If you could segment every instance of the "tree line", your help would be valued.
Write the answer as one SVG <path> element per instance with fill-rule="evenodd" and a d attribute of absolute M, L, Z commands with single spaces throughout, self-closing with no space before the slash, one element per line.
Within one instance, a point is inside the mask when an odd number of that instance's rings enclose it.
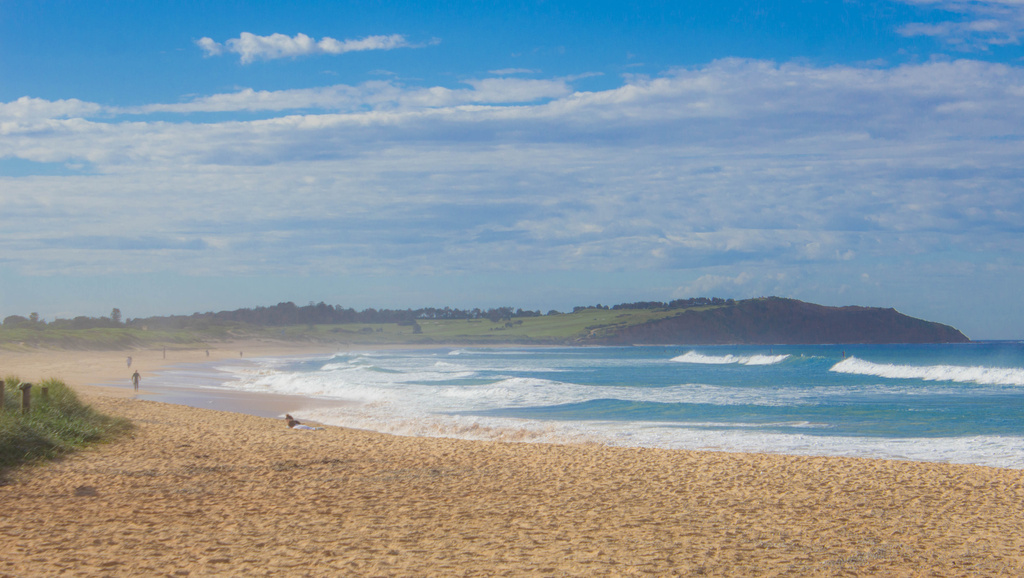
<path fill-rule="evenodd" d="M 323 302 L 299 306 L 292 302 L 283 302 L 273 306 L 237 309 L 230 311 L 195 313 L 191 315 L 159 316 L 122 320 L 121 310 L 114 308 L 108 317 L 91 317 L 79 316 L 72 319 L 57 319 L 49 323 L 40 319 L 36 312 L 27 317 L 12 315 L 3 319 L 3 327 L 47 327 L 55 329 L 83 329 L 129 327 L 160 329 L 198 329 L 209 326 L 231 324 L 245 324 L 263 326 L 358 324 L 386 324 L 393 323 L 411 325 L 420 320 L 489 320 L 493 322 L 509 321 L 515 318 L 539 317 L 543 315 L 561 315 L 559 311 L 551 310 L 544 314 L 537 310 L 508 307 L 461 309 L 449 307 L 438 308 L 432 307 L 413 309 L 380 309 L 370 308 L 359 311 L 353 308 L 327 304 Z M 728 299 L 699 297 L 666 302 L 650 301 L 618 304 L 610 307 L 602 304 L 573 307 L 573 313 L 589 309 L 671 309 L 731 305 L 735 301 Z"/>
<path fill-rule="evenodd" d="M 77 329 L 116 328 L 123 327 L 120 309 L 114 308 L 108 317 L 96 317 L 78 316 L 72 319 L 64 319 L 60 318 L 48 323 L 41 319 L 37 312 L 33 312 L 27 317 L 16 315 L 11 315 L 4 318 L 2 324 L 6 328 L 26 328 Z"/>

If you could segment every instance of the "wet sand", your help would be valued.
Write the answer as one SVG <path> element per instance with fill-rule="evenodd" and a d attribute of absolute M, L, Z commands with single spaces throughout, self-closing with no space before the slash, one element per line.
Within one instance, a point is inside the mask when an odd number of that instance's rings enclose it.
<path fill-rule="evenodd" d="M 288 430 L 281 420 L 259 416 L 281 414 L 280 400 L 247 402 L 263 408 L 237 407 L 255 415 L 135 399 L 127 378 L 124 353 L 37 352 L 30 354 L 0 354 L 0 375 L 16 373 L 29 380 L 52 376 L 62 378 L 99 410 L 133 419 L 137 426 L 131 437 L 75 454 L 56 463 L 9 472 L 0 491 L 0 576 L 57 575 L 490 576 L 494 575 L 967 576 L 1024 576 L 1024 471 L 968 466 L 874 460 L 487 442 L 399 437 L 333 427 L 318 431 Z M 302 352 L 268 345 L 262 355 Z M 158 361 L 137 354 L 134 365 Z M 97 387 L 88 384 L 117 382 L 125 386 Z"/>

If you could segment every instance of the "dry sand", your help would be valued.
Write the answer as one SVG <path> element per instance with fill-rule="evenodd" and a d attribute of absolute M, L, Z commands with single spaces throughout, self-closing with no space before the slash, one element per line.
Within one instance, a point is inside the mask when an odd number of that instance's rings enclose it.
<path fill-rule="evenodd" d="M 0 576 L 255 575 L 311 576 L 618 575 L 845 576 L 1024 576 L 1024 471 L 969 466 L 869 460 L 404 438 L 339 428 L 311 431 L 288 430 L 281 420 L 135 399 L 128 385 L 124 354 L 0 352 L 0 375 L 18 373 L 24 380 L 60 376 L 99 410 L 131 418 L 138 426 L 130 438 L 81 452 L 51 464 L 8 472 L 0 493 Z M 163 363 L 160 352 L 134 352 L 135 362 L 150 371 Z M 125 386 L 107 388 L 87 386 L 117 379 Z M 261 353 L 299 353 L 270 345 Z M 244 344 L 238 347 L 255 355 L 258 344 Z M 187 354 L 168 352 L 169 362 Z"/>

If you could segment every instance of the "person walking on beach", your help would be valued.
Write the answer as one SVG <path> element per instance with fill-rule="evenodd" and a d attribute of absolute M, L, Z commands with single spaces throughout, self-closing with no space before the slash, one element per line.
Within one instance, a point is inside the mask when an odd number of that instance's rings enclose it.
<path fill-rule="evenodd" d="M 135 391 L 138 391 L 139 385 L 141 378 L 141 376 L 137 370 L 136 370 L 131 377 L 131 380 L 133 384 Z"/>

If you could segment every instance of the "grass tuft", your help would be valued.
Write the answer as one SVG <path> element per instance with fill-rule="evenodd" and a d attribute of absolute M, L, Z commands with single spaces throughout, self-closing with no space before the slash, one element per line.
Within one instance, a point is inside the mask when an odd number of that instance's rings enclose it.
<path fill-rule="evenodd" d="M 16 377 L 9 376 L 3 379 L 6 384 L 3 408 L 0 412 L 0 471 L 15 466 L 54 458 L 91 444 L 107 441 L 130 430 L 132 426 L 128 420 L 104 415 L 82 403 L 74 392 L 61 381 L 52 379 L 34 385 L 31 391 L 31 410 L 24 414 L 21 409 L 22 393 L 17 386 L 21 381 Z M 48 388 L 47 400 L 42 397 L 42 387 Z"/>

